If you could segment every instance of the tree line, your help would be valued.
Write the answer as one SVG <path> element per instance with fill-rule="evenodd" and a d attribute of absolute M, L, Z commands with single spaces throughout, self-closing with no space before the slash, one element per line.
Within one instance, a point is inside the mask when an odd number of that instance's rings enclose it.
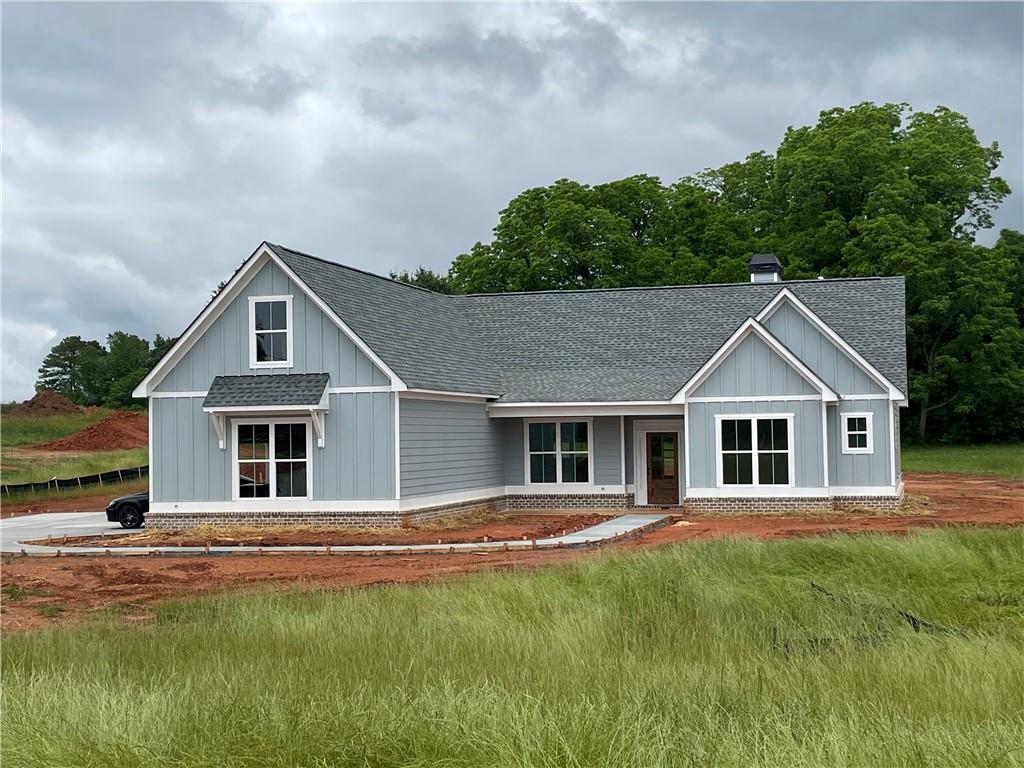
<path fill-rule="evenodd" d="M 78 405 L 85 406 L 99 405 L 114 408 L 126 408 L 141 403 L 132 399 L 132 391 L 176 340 L 157 334 L 151 343 L 143 338 L 119 330 L 108 335 L 106 346 L 95 340 L 86 340 L 78 336 L 67 336 L 53 346 L 42 362 L 35 387 L 37 391 L 47 389 L 59 392 Z"/>
<path fill-rule="evenodd" d="M 904 435 L 922 440 L 987 441 L 1021 438 L 1024 426 L 1024 233 L 1003 229 L 991 248 L 975 242 L 976 233 L 992 226 L 992 214 L 1011 189 L 995 172 L 1002 156 L 997 143 L 982 145 L 965 116 L 945 107 L 919 113 L 906 104 L 864 104 L 822 111 L 816 124 L 787 130 L 774 154 L 765 152 L 667 184 L 644 173 L 596 186 L 565 179 L 520 193 L 501 212 L 490 243 L 479 243 L 456 258 L 445 275 L 424 268 L 391 277 L 448 294 L 746 281 L 750 255 L 772 251 L 783 261 L 786 279 L 905 275 L 908 356 L 910 408 L 905 411 Z"/>
<path fill-rule="evenodd" d="M 921 440 L 990 441 L 1021 438 L 1024 426 L 1024 233 L 1003 229 L 993 247 L 977 244 L 976 233 L 991 226 L 993 212 L 1011 191 L 995 171 L 1002 157 L 997 144 L 982 145 L 965 116 L 945 107 L 917 113 L 908 104 L 864 104 L 822 111 L 816 124 L 787 130 L 774 154 L 765 152 L 667 184 L 644 173 L 596 186 L 565 179 L 520 193 L 501 211 L 491 239 L 456 257 L 446 274 L 426 269 L 391 274 L 394 278 L 446 294 L 747 281 L 748 258 L 756 252 L 774 252 L 783 261 L 786 279 L 905 275 L 910 408 L 905 410 L 903 435 Z M 36 389 L 53 388 L 81 405 L 129 406 L 132 389 L 175 340 L 157 335 L 152 344 L 137 336 L 115 331 L 105 345 L 75 336 L 60 341 L 43 361 Z"/>

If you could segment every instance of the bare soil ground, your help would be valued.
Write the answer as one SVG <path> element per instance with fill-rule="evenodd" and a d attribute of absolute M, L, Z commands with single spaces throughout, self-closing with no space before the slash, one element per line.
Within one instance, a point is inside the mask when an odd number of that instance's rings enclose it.
<path fill-rule="evenodd" d="M 116 537 L 82 536 L 66 539 L 67 545 L 146 546 L 233 546 L 239 545 L 260 546 L 298 545 L 303 546 L 326 546 L 396 544 L 440 544 L 505 540 L 529 540 L 561 535 L 595 525 L 609 517 L 605 514 L 583 513 L 564 514 L 476 515 L 412 528 L 366 529 L 282 527 L 207 527 L 178 531 L 148 531 Z"/>
<path fill-rule="evenodd" d="M 47 512 L 99 512 L 104 510 L 108 502 L 115 496 L 146 489 L 146 482 L 144 478 L 137 488 L 135 481 L 119 484 L 113 491 L 108 487 L 107 492 L 93 495 L 62 497 L 56 496 L 28 501 L 18 500 L 17 495 L 9 502 L 6 497 L 0 503 L 0 519 Z"/>
<path fill-rule="evenodd" d="M 295 555 L 107 558 L 16 558 L 4 561 L 0 624 L 5 630 L 24 629 L 80 620 L 99 608 L 116 605 L 127 623 L 151 621 L 153 601 L 262 584 L 332 588 L 365 587 L 379 584 L 423 582 L 481 570 L 528 568 L 590 556 L 597 550 L 551 550 L 539 551 L 401 556 L 308 556 Z M 836 533 L 875 532 L 904 533 L 913 529 L 953 525 L 1024 525 L 1024 489 L 1018 481 L 942 474 L 906 474 L 907 493 L 916 498 L 901 514 L 785 515 L 690 515 L 637 539 L 614 547 L 631 548 L 731 535 L 751 535 L 770 539 Z M 56 605 L 63 609 L 57 616 L 39 614 L 54 614 L 46 605 Z"/>
<path fill-rule="evenodd" d="M 54 451 L 110 451 L 146 447 L 148 443 L 148 415 L 141 413 L 119 411 L 112 414 L 101 421 L 65 437 L 35 446 L 36 449 Z"/>

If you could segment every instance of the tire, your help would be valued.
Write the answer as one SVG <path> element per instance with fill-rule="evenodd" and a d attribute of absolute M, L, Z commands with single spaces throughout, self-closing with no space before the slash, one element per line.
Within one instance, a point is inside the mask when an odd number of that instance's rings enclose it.
<path fill-rule="evenodd" d="M 124 528 L 129 529 L 142 527 L 144 518 L 143 514 L 140 508 L 133 504 L 125 504 L 118 510 L 118 517 L 120 525 Z"/>

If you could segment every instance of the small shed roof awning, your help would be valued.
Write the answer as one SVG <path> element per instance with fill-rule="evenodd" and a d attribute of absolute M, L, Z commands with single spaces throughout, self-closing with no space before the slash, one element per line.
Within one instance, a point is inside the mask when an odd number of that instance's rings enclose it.
<path fill-rule="evenodd" d="M 216 376 L 213 381 L 203 402 L 203 410 L 213 412 L 327 409 L 326 391 L 329 381 L 329 373 L 306 374 Z"/>

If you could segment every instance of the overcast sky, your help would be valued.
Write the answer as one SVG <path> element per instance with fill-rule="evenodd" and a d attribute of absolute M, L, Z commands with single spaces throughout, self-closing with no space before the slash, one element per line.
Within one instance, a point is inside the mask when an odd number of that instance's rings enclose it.
<path fill-rule="evenodd" d="M 787 126 L 812 124 L 820 110 L 865 101 L 906 101 L 922 111 L 941 103 L 966 114 L 983 142 L 999 141 L 1005 156 L 1000 172 L 1016 191 L 996 216 L 997 227 L 1022 228 L 1022 17 L 1020 3 L 919 3 L 843 4 L 471 5 L 7 4 L 2 9 L 3 187 L 3 400 L 30 397 L 40 360 L 56 339 L 74 334 L 103 340 L 111 330 L 177 335 L 203 306 L 215 285 L 264 239 L 381 273 L 422 264 L 441 270 L 478 240 L 488 240 L 498 212 L 518 191 L 563 177 L 594 184 L 642 172 L 667 181 L 777 146 Z"/>

